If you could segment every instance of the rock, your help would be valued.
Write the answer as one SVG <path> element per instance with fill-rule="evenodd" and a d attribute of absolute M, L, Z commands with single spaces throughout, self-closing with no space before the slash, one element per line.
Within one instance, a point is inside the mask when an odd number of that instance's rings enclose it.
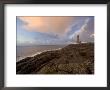
<path fill-rule="evenodd" d="M 36 55 L 33 57 L 28 57 L 16 63 L 16 73 L 19 74 L 94 74 L 94 43 L 86 43 L 82 44 L 71 44 L 59 50 L 50 51 L 44 52 L 38 55 Z"/>

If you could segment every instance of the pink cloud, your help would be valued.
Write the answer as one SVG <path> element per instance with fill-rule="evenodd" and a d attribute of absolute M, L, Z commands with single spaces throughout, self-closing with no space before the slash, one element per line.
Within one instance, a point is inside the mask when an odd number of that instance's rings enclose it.
<path fill-rule="evenodd" d="M 40 16 L 42 17 L 37 16 L 33 17 L 35 16 L 30 17 L 28 16 L 23 17 L 25 16 L 21 17 L 18 17 L 23 21 L 27 23 L 28 24 L 24 24 L 23 27 L 24 28 L 27 30 L 31 31 L 35 31 L 47 33 L 49 32 L 50 33 L 63 34 L 67 31 L 65 30 L 69 30 L 67 28 L 71 25 L 74 19 L 74 17 L 70 17 L 64 16 L 65 17 L 60 16 L 56 17 L 58 16 L 47 17 L 49 16 Z"/>

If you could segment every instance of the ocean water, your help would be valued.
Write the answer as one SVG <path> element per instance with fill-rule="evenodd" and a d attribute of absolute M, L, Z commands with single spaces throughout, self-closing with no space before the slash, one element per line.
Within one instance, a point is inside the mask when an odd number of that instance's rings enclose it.
<path fill-rule="evenodd" d="M 16 53 L 16 61 L 18 61 L 24 58 L 31 56 L 33 56 L 40 53 L 45 51 L 50 50 L 60 49 L 66 46 L 67 45 L 39 45 L 37 46 L 17 46 L 16 50 L 17 48 Z"/>

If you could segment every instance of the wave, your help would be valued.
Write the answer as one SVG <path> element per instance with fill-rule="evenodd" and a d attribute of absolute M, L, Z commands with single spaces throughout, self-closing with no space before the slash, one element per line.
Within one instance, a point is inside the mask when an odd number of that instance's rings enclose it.
<path fill-rule="evenodd" d="M 33 57 L 44 52 L 50 51 L 59 50 L 63 48 L 59 48 L 57 49 L 46 50 L 39 52 L 38 52 L 34 54 L 29 55 L 20 57 L 19 55 L 17 58 L 17 62 L 21 60 L 26 58 L 27 57 Z"/>

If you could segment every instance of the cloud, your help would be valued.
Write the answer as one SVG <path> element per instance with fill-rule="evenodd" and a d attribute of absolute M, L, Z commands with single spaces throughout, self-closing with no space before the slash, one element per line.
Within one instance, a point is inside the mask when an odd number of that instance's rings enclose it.
<path fill-rule="evenodd" d="M 60 16 L 48 17 L 49 16 L 43 17 L 45 16 L 37 17 L 39 16 L 33 17 L 34 16 L 30 17 L 17 17 L 18 21 L 17 22 L 17 38 L 19 39 L 18 41 L 21 45 L 21 43 L 25 44 L 26 43 L 31 44 L 35 44 L 35 45 L 39 44 L 43 45 L 48 44 L 67 44 L 71 43 L 76 42 L 76 38 L 78 34 L 80 36 L 80 40 L 84 42 L 91 41 L 89 42 L 94 41 L 94 17 L 73 17 L 63 16 L 65 17 Z M 20 37 L 23 36 L 23 38 Z"/>
<path fill-rule="evenodd" d="M 23 25 L 23 28 L 27 29 L 25 30 L 34 31 L 40 32 L 49 33 L 64 34 L 66 32 L 67 28 L 68 27 L 73 23 L 74 17 L 59 16 L 47 17 L 49 16 L 43 17 L 45 16 L 40 17 L 36 16 L 35 17 L 31 16 L 33 17 L 27 17 L 29 16 L 25 17 L 24 16 L 22 17 L 18 17 L 19 19 L 26 23 L 26 24 Z"/>
<path fill-rule="evenodd" d="M 73 33 L 70 35 L 69 36 L 70 39 L 74 42 L 76 42 L 77 35 L 81 36 L 80 37 L 80 40 L 85 42 L 89 42 L 94 41 L 94 36 L 93 38 L 94 34 L 93 35 L 94 31 L 94 19 L 88 18 L 86 18 L 84 22 L 79 29 L 80 30 L 77 30 Z M 73 28 L 74 28 L 74 27 L 73 26 Z"/>
<path fill-rule="evenodd" d="M 87 27 L 88 27 L 89 18 L 88 17 L 85 21 L 85 22 L 77 33 L 80 34 L 84 33 L 82 32 L 87 32 L 88 31 Z"/>

